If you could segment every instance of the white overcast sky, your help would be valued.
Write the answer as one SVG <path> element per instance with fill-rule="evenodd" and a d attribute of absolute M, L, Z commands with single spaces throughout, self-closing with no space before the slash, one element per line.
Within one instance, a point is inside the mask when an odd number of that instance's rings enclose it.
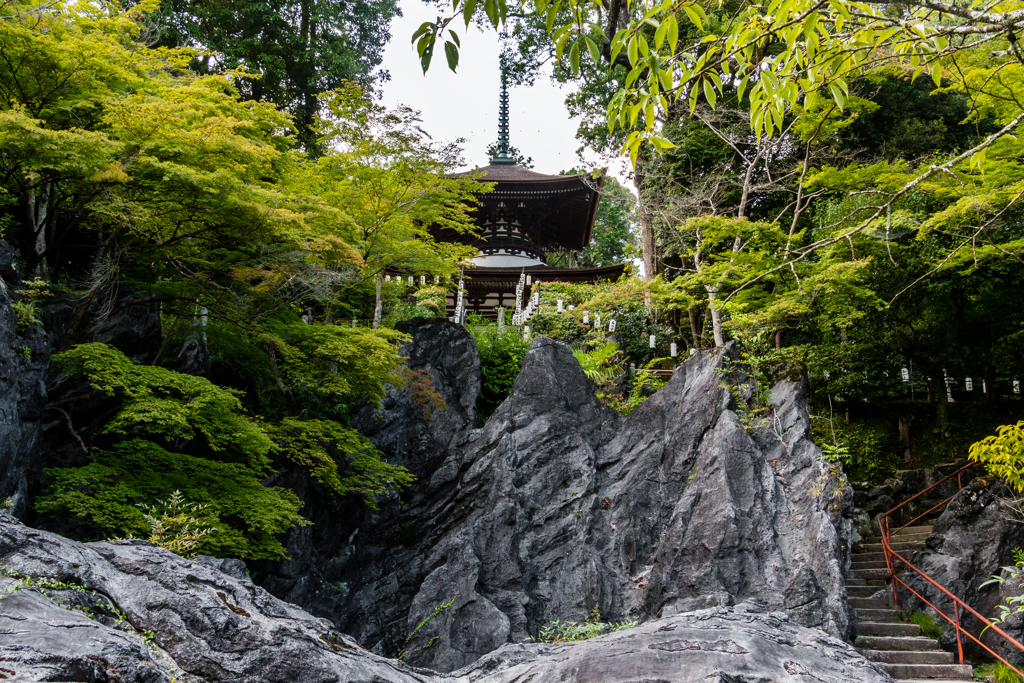
<path fill-rule="evenodd" d="M 499 89 L 498 38 L 495 31 L 483 32 L 471 26 L 467 31 L 462 23 L 453 24 L 462 42 L 460 63 L 457 73 L 449 71 L 441 45 L 436 49 L 430 71 L 423 75 L 411 36 L 423 22 L 437 19 L 438 8 L 417 0 L 400 0 L 403 16 L 392 21 L 392 38 L 386 48 L 383 61 L 392 79 L 382 87 L 384 104 L 403 103 L 421 112 L 424 130 L 437 140 L 468 139 L 463 149 L 468 167 L 487 164 L 486 147 L 497 139 Z M 548 77 L 541 77 L 532 87 L 512 88 L 510 92 L 510 142 L 526 156 L 533 158 L 535 171 L 552 174 L 580 165 L 576 150 L 581 146 L 575 137 L 577 122 L 569 117 L 564 101 L 569 91 L 561 88 Z M 609 164 L 609 173 L 624 181 L 625 168 L 619 159 Z M 590 152 L 587 157 L 592 165 L 606 165 Z M 623 183 L 632 190 L 632 183 Z"/>

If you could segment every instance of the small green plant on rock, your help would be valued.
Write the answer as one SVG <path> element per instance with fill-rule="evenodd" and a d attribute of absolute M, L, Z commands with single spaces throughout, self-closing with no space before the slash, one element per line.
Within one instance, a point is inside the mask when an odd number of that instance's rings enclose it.
<path fill-rule="evenodd" d="M 599 604 L 595 605 L 585 622 L 581 623 L 569 621 L 564 622 L 556 620 L 541 628 L 536 637 L 527 638 L 527 642 L 533 641 L 550 643 L 579 641 L 598 637 L 606 634 L 635 626 L 637 621 L 613 623 L 600 621 Z"/>
<path fill-rule="evenodd" d="M 912 613 L 908 618 L 908 621 L 918 625 L 921 630 L 921 634 L 925 637 L 941 641 L 942 635 L 942 629 L 935 617 L 928 613 L 921 611 Z"/>
<path fill-rule="evenodd" d="M 145 511 L 144 516 L 150 527 L 150 534 L 147 540 L 185 558 L 194 557 L 197 553 L 201 540 L 216 530 L 212 527 L 203 526 L 200 517 L 209 506 L 186 502 L 182 493 L 176 489 L 166 500 L 158 501 L 156 505 L 139 505 Z"/>
<path fill-rule="evenodd" d="M 973 679 L 976 681 L 990 681 L 996 683 L 1024 683 L 1024 680 L 1010 667 L 1002 663 L 997 662 L 991 664 L 974 667 L 974 674 Z"/>
<path fill-rule="evenodd" d="M 1002 567 L 1000 574 L 994 575 L 988 580 L 982 583 L 979 588 L 991 585 L 997 585 L 1001 586 L 1009 582 L 1016 584 L 1019 588 L 1021 580 L 1024 575 L 1024 551 L 1019 548 L 1015 548 L 1012 553 L 1016 564 Z M 997 614 L 989 619 L 994 624 L 1000 624 L 1015 616 L 1024 612 L 1024 594 L 1006 597 L 1004 603 L 995 605 Z"/>
<path fill-rule="evenodd" d="M 407 637 L 404 644 L 405 646 L 399 654 L 398 659 L 402 660 L 409 654 L 425 650 L 433 646 L 440 636 L 433 636 L 424 646 L 410 650 L 409 645 L 418 632 L 433 619 L 452 606 L 458 597 L 458 593 L 450 599 L 450 600 L 435 607 L 431 614 L 424 618 Z"/>

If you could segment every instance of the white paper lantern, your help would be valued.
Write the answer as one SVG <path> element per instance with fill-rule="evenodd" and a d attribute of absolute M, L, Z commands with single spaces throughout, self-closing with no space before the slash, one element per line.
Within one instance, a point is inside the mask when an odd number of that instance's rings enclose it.
<path fill-rule="evenodd" d="M 421 275 L 420 278 L 420 282 L 421 286 L 425 285 L 426 283 L 426 277 L 425 275 Z"/>
<path fill-rule="evenodd" d="M 438 285 L 439 283 L 439 277 L 440 276 L 436 275 L 434 277 L 434 285 Z"/>
<path fill-rule="evenodd" d="M 674 341 L 670 345 L 670 356 L 673 357 L 677 357 L 678 353 L 677 345 Z"/>
<path fill-rule="evenodd" d="M 532 284 L 532 276 L 530 275 L 526 275 L 526 285 L 529 286 Z"/>
<path fill-rule="evenodd" d="M 590 322 L 589 317 L 589 313 L 588 311 L 584 311 L 583 322 L 583 324 L 589 324 Z"/>
<path fill-rule="evenodd" d="M 563 312 L 563 300 L 558 298 L 557 303 L 557 313 L 560 313 L 559 314 Z"/>
<path fill-rule="evenodd" d="M 987 381 L 983 379 L 983 382 L 982 387 L 983 393 L 987 394 Z"/>
<path fill-rule="evenodd" d="M 1021 392 L 1020 385 L 1020 381 L 1018 380 L 1013 380 L 1013 393 L 1019 395 Z"/>
<path fill-rule="evenodd" d="M 529 340 L 530 338 L 530 329 L 529 325 L 524 327 L 524 332 L 523 339 L 525 340 Z"/>
<path fill-rule="evenodd" d="M 649 338 L 649 346 L 652 350 L 656 347 L 656 336 L 652 333 Z"/>
<path fill-rule="evenodd" d="M 408 279 L 408 284 L 409 286 L 413 286 L 414 284 L 414 280 L 413 276 L 409 276 Z"/>
<path fill-rule="evenodd" d="M 595 329 L 600 329 L 601 325 L 601 318 L 599 314 L 595 316 Z"/>
<path fill-rule="evenodd" d="M 385 277 L 385 281 L 388 282 L 392 281 L 391 280 L 391 276 L 390 275 L 386 275 Z"/>
<path fill-rule="evenodd" d="M 907 384 L 910 380 L 910 372 L 908 368 L 904 367 L 901 371 L 902 377 L 902 381 Z"/>
<path fill-rule="evenodd" d="M 616 321 L 617 320 L 613 319 L 609 321 L 609 332 L 614 333 L 616 329 Z"/>
<path fill-rule="evenodd" d="M 965 383 L 966 391 L 971 392 L 973 392 L 973 381 L 971 377 L 966 377 L 965 379 Z"/>

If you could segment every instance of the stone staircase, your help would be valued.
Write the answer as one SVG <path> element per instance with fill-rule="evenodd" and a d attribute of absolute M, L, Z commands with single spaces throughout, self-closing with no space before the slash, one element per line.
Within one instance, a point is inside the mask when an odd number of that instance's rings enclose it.
<path fill-rule="evenodd" d="M 900 611 L 891 604 L 891 591 L 882 599 L 871 599 L 872 595 L 889 586 L 889 578 L 880 538 L 865 537 L 862 542 L 853 547 L 851 568 L 847 577 L 847 588 L 850 604 L 856 611 L 859 624 L 859 635 L 855 642 L 857 649 L 868 659 L 879 664 L 884 670 L 899 681 L 929 680 L 933 683 L 972 680 L 972 666 L 956 664 L 955 654 L 941 650 L 936 640 L 922 636 L 919 625 L 902 621 Z M 932 530 L 931 526 L 906 527 L 890 539 L 894 551 L 908 558 L 915 551 L 923 548 L 925 539 Z"/>

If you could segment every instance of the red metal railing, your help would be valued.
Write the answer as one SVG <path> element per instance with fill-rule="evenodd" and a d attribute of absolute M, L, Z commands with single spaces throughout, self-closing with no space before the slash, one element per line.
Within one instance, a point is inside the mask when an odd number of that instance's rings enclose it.
<path fill-rule="evenodd" d="M 881 534 L 881 541 L 888 571 L 891 578 L 894 604 L 898 605 L 897 583 L 901 585 L 954 626 L 957 640 L 959 663 L 963 665 L 963 643 L 961 634 L 965 635 L 998 660 L 1024 678 L 1024 673 L 1008 662 L 964 628 L 961 623 L 961 610 L 974 617 L 987 627 L 982 632 L 990 628 L 1024 653 L 1024 646 L 991 622 L 892 549 L 890 537 L 949 502 L 956 494 L 947 498 L 894 531 L 890 531 L 890 517 L 902 508 L 929 491 L 956 477 L 957 481 L 958 491 L 963 488 L 962 473 L 979 463 L 970 463 L 954 472 L 908 499 L 879 517 L 879 526 Z M 927 600 L 896 574 L 897 563 L 917 574 L 940 591 L 952 601 L 954 615 L 951 617 Z"/>

